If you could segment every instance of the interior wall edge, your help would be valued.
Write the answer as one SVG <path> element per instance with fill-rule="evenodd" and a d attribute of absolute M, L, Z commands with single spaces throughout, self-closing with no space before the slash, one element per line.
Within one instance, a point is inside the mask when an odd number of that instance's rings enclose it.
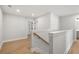
<path fill-rule="evenodd" d="M 74 40 L 71 45 L 69 46 L 71 47 L 67 47 L 66 52 L 65 50 L 64 54 L 68 54 L 68 53 L 74 42 Z"/>

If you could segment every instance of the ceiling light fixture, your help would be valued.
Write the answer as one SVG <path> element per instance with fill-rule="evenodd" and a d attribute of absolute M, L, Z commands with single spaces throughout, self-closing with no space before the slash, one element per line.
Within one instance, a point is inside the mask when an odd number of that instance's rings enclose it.
<path fill-rule="evenodd" d="M 15 10 L 18 12 L 20 12 L 20 9 Z"/>

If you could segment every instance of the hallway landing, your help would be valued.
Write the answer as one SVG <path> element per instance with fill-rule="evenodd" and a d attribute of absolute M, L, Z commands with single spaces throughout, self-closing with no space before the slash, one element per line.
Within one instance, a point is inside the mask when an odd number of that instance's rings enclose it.
<path fill-rule="evenodd" d="M 79 54 L 79 40 L 78 40 L 74 42 L 68 53 L 69 54 Z"/>

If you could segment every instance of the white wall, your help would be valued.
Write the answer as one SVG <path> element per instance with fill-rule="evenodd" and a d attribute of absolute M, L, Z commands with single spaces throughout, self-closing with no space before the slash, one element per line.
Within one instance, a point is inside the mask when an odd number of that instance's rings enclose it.
<path fill-rule="evenodd" d="M 74 29 L 75 22 L 74 24 L 75 20 L 74 16 L 70 15 L 72 16 L 64 16 L 60 17 L 60 29 L 65 29 L 63 30 L 70 29 Z"/>
<path fill-rule="evenodd" d="M 72 44 L 76 38 L 75 25 L 75 15 L 67 15 L 69 16 L 64 16 L 60 17 L 60 29 L 63 30 L 67 30 L 66 35 L 66 54 L 68 52 Z"/>
<path fill-rule="evenodd" d="M 45 30 L 43 31 L 47 30 L 45 31 L 54 30 L 58 30 L 59 28 L 59 16 L 57 16 L 51 12 L 52 13 L 49 13 L 40 17 L 37 19 L 38 21 L 37 25 L 38 29 L 39 30 L 43 30 L 41 31 Z"/>
<path fill-rule="evenodd" d="M 66 31 L 65 35 L 66 33 L 66 49 L 65 53 L 69 53 L 68 52 L 70 49 L 73 43 L 73 30 L 66 30 L 65 33 Z"/>
<path fill-rule="evenodd" d="M 51 16 L 50 21 L 51 19 L 50 23 L 51 21 L 50 26 L 51 30 L 59 30 L 59 16 L 54 15 L 56 14 L 51 13 Z"/>
<path fill-rule="evenodd" d="M 28 33 L 28 20 L 23 17 L 11 15 L 12 14 L 4 14 L 3 18 L 4 16 L 4 34 L 3 32 L 4 36 L 4 40 L 9 40 L 22 37 L 26 37 Z"/>
<path fill-rule="evenodd" d="M 73 31 L 73 35 L 74 39 L 76 39 L 75 26 L 75 15 L 67 15 L 69 16 L 64 16 L 60 17 L 60 23 L 59 21 L 60 25 L 60 29 L 62 30 L 66 30 L 73 29 L 74 33 Z"/>
<path fill-rule="evenodd" d="M 0 45 L 3 38 L 3 15 L 1 9 L 0 7 Z"/>
<path fill-rule="evenodd" d="M 39 31 L 43 31 L 51 29 L 50 28 L 50 14 L 45 14 L 47 15 L 44 15 L 40 17 L 36 20 L 38 20 L 37 26 L 37 30 Z"/>

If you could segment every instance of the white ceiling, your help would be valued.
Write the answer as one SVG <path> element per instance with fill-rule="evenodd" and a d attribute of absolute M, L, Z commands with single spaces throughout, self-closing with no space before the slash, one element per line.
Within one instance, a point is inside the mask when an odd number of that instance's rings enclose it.
<path fill-rule="evenodd" d="M 59 16 L 63 16 L 72 14 L 79 13 L 79 5 L 12 5 L 11 9 L 10 7 L 9 9 L 8 5 L 5 5 L 1 6 L 1 7 L 4 13 L 14 14 L 15 15 L 25 16 L 29 17 L 27 16 L 32 16 L 32 13 L 34 13 L 34 16 L 37 17 L 41 15 L 45 14 L 49 12 L 53 12 L 55 14 Z M 20 13 L 16 12 L 16 9 L 20 9 L 21 12 Z"/>

